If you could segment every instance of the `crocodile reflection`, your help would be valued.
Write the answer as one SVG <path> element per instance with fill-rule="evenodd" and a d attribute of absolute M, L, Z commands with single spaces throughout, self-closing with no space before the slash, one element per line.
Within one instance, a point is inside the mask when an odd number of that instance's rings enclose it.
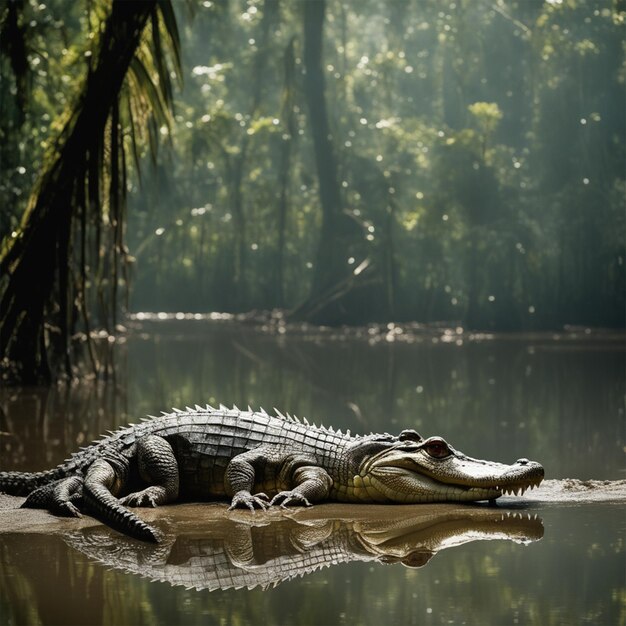
<path fill-rule="evenodd" d="M 517 512 L 504 512 L 487 508 L 454 507 L 416 512 L 412 506 L 410 512 L 390 517 L 361 517 L 357 519 L 301 519 L 243 515 L 204 520 L 191 530 L 168 534 L 161 544 L 151 545 L 111 533 L 104 527 L 94 527 L 66 535 L 65 539 L 69 545 L 104 566 L 178 586 L 200 590 L 269 588 L 291 579 L 304 576 L 324 567 L 355 561 L 391 564 L 398 563 L 411 568 L 424 566 L 439 551 L 477 540 L 503 539 L 526 545 L 543 537 L 543 523 L 539 517 Z"/>

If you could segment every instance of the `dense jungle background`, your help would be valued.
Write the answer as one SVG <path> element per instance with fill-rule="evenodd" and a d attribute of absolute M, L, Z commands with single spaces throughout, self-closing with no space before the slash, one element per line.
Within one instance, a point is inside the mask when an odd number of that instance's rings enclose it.
<path fill-rule="evenodd" d="M 203 1 L 4 0 L 0 9 L 0 236 L 0 335 L 5 369 L 24 382 L 52 377 L 51 357 L 71 368 L 71 338 L 103 328 L 112 334 L 124 311 L 240 311 L 282 309 L 293 319 L 333 325 L 399 321 L 442 322 L 471 329 L 505 331 L 561 329 L 566 325 L 623 328 L 625 299 L 625 126 L 624 2 L 605 0 L 515 0 Z"/>

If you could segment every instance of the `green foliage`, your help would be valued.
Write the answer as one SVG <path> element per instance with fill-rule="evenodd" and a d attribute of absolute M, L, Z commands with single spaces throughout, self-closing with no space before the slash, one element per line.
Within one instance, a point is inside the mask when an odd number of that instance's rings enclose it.
<path fill-rule="evenodd" d="M 568 323 L 622 325 L 624 248 L 618 187 L 623 179 L 622 62 L 618 24 L 624 17 L 607 2 L 508 2 L 495 7 L 480 3 L 398 2 L 391 4 L 372 2 L 327 6 L 325 61 L 328 103 L 345 209 L 359 226 L 360 238 L 346 254 L 346 268 L 370 257 L 376 271 L 376 282 L 362 290 L 362 317 L 345 320 L 356 322 L 378 319 L 458 320 L 475 327 L 509 329 L 553 327 Z M 287 171 L 292 202 L 287 217 L 286 305 L 295 306 L 306 297 L 311 280 L 319 212 L 311 139 L 302 101 L 300 4 L 283 5 L 269 42 L 260 107 L 250 115 L 247 103 L 258 49 L 258 30 L 265 4 L 237 2 L 203 8 L 186 30 L 183 66 L 190 77 L 173 131 L 175 195 L 166 195 L 160 184 L 154 201 L 138 195 L 130 236 L 144 242 L 160 227 L 166 230 L 138 255 L 134 308 L 193 310 L 275 307 L 272 284 L 276 270 L 278 157 L 282 142 L 297 138 Z M 247 280 L 237 287 L 225 278 L 236 237 L 229 183 L 229 160 L 240 153 L 245 137 L 250 142 L 239 191 L 243 210 L 255 227 L 246 230 Z M 294 128 L 288 129 L 279 96 L 287 90 L 280 62 L 281 52 L 296 37 L 296 83 L 289 86 Z M 246 289 L 234 299 L 232 289 Z"/>
<path fill-rule="evenodd" d="M 473 327 L 501 329 L 540 329 L 572 324 L 624 325 L 624 87 L 623 10 L 608 0 L 549 2 L 514 0 L 499 3 L 369 0 L 357 3 L 329 2 L 326 10 L 324 64 L 331 139 L 337 157 L 343 207 L 358 229 L 344 255 L 346 272 L 368 258 L 371 266 L 366 283 L 353 294 L 361 304 L 345 318 L 346 323 L 385 319 L 454 320 Z M 159 138 L 168 138 L 169 150 L 143 172 L 140 184 L 130 175 L 125 181 L 132 194 L 127 234 L 133 269 L 132 309 L 199 310 L 295 307 L 308 297 L 314 270 L 321 218 L 312 136 L 303 96 L 302 3 L 237 0 L 199 3 L 190 22 L 177 4 L 159 15 L 160 30 L 151 25 L 131 71 L 120 113 L 124 149 L 139 164 Z M 84 34 L 97 31 L 99 5 L 75 5 L 65 12 L 63 42 L 58 28 L 60 4 L 39 11 L 26 2 L 22 24 L 37 20 L 30 56 L 32 86 L 23 126 L 10 114 L 0 121 L 0 133 L 7 138 L 0 190 L 5 206 L 14 207 L 3 216 L 2 231 L 14 229 L 54 120 L 67 106 L 67 95 L 81 78 L 76 59 L 85 59 L 93 40 Z M 186 81 L 180 93 L 167 85 L 172 68 Z M 158 53 L 168 41 L 173 54 Z M 9 57 L 4 56 L 2 72 L 8 71 Z"/>
<path fill-rule="evenodd" d="M 485 140 L 495 131 L 503 115 L 497 103 L 477 102 L 468 106 L 469 111 L 475 119 L 479 129 Z"/>
<path fill-rule="evenodd" d="M 161 37 L 161 28 L 168 36 L 169 48 L 174 59 L 178 58 L 178 36 L 168 16 L 167 1 L 146 3 L 89 3 L 82 17 L 93 45 L 82 54 L 87 63 L 65 110 L 58 112 L 51 130 L 51 142 L 40 144 L 41 173 L 32 189 L 20 220 L 3 239 L 0 254 L 0 347 L 3 371 L 24 383 L 50 379 L 58 361 L 63 361 L 67 375 L 72 373 L 70 338 L 81 329 L 89 339 L 95 313 L 98 325 L 110 330 L 116 325 L 118 287 L 127 282 L 124 235 L 128 167 L 126 143 L 131 143 L 136 156 L 143 126 L 147 126 L 149 142 L 154 151 L 158 123 L 162 134 L 167 133 L 172 96 L 168 58 Z M 5 12 L 2 30 L 10 22 L 19 24 L 26 15 L 26 5 L 22 2 Z M 12 62 L 17 86 L 24 78 Z M 91 360 L 97 373 L 93 348 L 89 342 Z M 20 90 L 15 88 L 16 104 L 20 103 Z M 14 50 L 3 50 L 12 61 Z M 50 368 L 49 357 L 53 355 L 54 367 Z M 53 327 L 56 333 L 47 333 L 47 327 Z M 17 171 L 25 174 L 25 167 L 19 166 Z M 43 3 L 36 10 L 45 10 Z"/>

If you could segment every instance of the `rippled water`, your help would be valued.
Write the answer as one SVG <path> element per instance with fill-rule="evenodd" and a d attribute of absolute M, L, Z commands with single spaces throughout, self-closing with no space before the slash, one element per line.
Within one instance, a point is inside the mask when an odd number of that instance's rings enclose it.
<path fill-rule="evenodd" d="M 136 623 L 453 624 L 618 624 L 626 621 L 625 538 L 626 517 L 623 503 L 537 502 L 514 510 L 532 518 L 521 531 L 474 520 L 460 525 L 440 516 L 430 523 L 430 536 L 411 526 L 398 530 L 379 520 L 378 545 L 346 512 L 332 529 L 319 520 L 288 528 L 275 520 L 260 529 L 236 526 L 224 528 L 207 516 L 204 526 L 176 527 L 165 553 L 147 553 L 99 525 L 61 533 L 0 533 L 0 622 L 5 623 Z M 266 334 L 245 326 L 193 322 L 145 323 L 115 349 L 115 377 L 105 384 L 82 383 L 58 390 L 0 390 L 1 469 L 39 470 L 57 463 L 103 431 L 174 406 L 208 402 L 280 409 L 355 432 L 417 430 L 423 435 L 438 434 L 471 456 L 511 462 L 523 456 L 543 462 L 547 478 L 625 479 L 624 427 L 625 357 L 623 341 L 526 339 L 454 343 L 423 341 L 368 344 L 366 340 Z M 293 537 L 299 553 L 328 562 L 325 548 L 340 535 L 351 538 L 334 557 L 339 563 L 282 583 L 274 589 L 185 590 L 161 574 L 167 564 L 180 573 L 200 564 L 215 572 L 217 555 L 224 566 L 276 571 L 279 580 L 300 573 L 293 557 Z M 419 507 L 408 515 L 411 525 L 420 522 Z M 167 521 L 172 515 L 155 511 L 151 519 Z M 149 582 L 149 574 L 166 582 Z"/>

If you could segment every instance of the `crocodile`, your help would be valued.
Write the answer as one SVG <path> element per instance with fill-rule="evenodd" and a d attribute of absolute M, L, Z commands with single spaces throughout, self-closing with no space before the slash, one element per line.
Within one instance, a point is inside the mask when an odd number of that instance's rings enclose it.
<path fill-rule="evenodd" d="M 0 491 L 13 495 L 28 495 L 22 507 L 45 508 L 55 514 L 78 517 L 85 511 L 119 531 L 142 540 L 160 542 L 160 533 L 127 507 L 156 506 L 179 501 L 230 500 L 230 508 L 266 509 L 275 506 L 309 506 L 318 502 L 413 503 L 494 501 L 505 493 L 519 494 L 543 481 L 544 469 L 539 463 L 523 458 L 510 465 L 471 458 L 456 450 L 439 436 L 424 438 L 413 429 L 406 429 L 394 436 L 388 433 L 354 436 L 278 412 L 273 416 L 262 410 L 195 406 L 142 420 L 112 432 L 79 451 L 54 469 L 35 473 L 0 471 Z"/>

